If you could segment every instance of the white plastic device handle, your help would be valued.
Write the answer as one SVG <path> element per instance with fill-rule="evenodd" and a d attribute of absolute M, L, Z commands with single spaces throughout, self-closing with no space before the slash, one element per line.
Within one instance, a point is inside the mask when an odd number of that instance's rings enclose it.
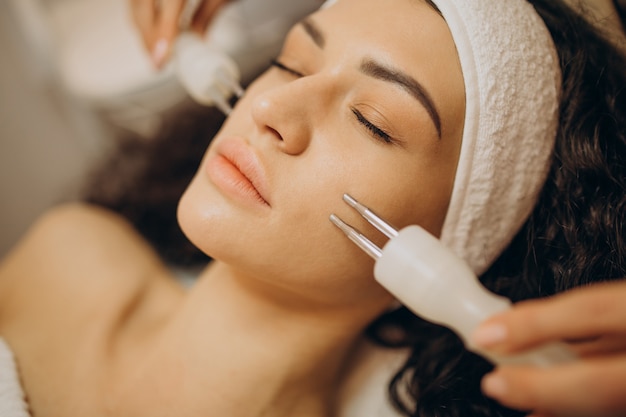
<path fill-rule="evenodd" d="M 246 84 L 259 74 L 261 70 L 267 67 L 270 61 L 279 51 L 283 40 L 289 29 L 300 19 L 319 8 L 321 4 L 320 0 L 235 0 L 224 5 L 211 23 L 205 36 L 201 37 L 183 31 L 177 40 L 175 47 L 175 55 L 177 74 L 184 87 L 197 102 L 204 105 L 218 105 L 226 114 L 230 108 L 227 100 L 240 89 L 239 84 Z M 181 17 L 181 25 L 188 25 L 191 16 L 201 2 L 188 0 L 189 4 Z"/>
<path fill-rule="evenodd" d="M 189 32 L 183 32 L 177 37 L 175 49 L 175 64 L 179 80 L 191 97 L 200 104 L 208 106 L 215 104 L 227 114 L 229 109 L 228 99 L 233 95 L 234 87 L 239 85 L 240 74 L 237 65 L 229 56 L 206 43 L 196 34 Z"/>
<path fill-rule="evenodd" d="M 436 238 L 419 226 L 413 225 L 403 229 L 384 246 L 381 257 L 376 261 L 374 272 L 376 280 L 408 308 L 426 320 L 449 327 L 459 335 L 467 348 L 496 363 L 524 363 L 544 366 L 574 360 L 575 356 L 564 344 L 550 344 L 523 354 L 511 356 L 496 356 L 472 345 L 470 336 L 480 323 L 492 315 L 509 309 L 513 306 L 509 299 L 490 292 L 479 281 L 467 264 L 455 255 Z"/>

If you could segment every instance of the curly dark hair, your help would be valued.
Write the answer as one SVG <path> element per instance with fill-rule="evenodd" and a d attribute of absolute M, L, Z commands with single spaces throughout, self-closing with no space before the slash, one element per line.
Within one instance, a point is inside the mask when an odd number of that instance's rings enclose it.
<path fill-rule="evenodd" d="M 167 263 L 177 266 L 192 266 L 210 259 L 187 239 L 178 225 L 176 215 L 178 201 L 195 173 L 203 155 L 225 118 L 217 109 L 190 105 L 181 107 L 164 116 L 163 126 L 154 137 L 146 138 L 127 132 L 120 132 L 115 144 L 104 160 L 97 165 L 89 176 L 82 193 L 82 199 L 87 202 L 105 207 L 118 213 L 130 221 Z"/>
<path fill-rule="evenodd" d="M 583 18 L 559 0 L 529 0 L 543 18 L 557 46 L 563 77 L 560 124 L 550 173 L 533 213 L 505 251 L 480 279 L 487 288 L 514 301 L 547 296 L 583 285 L 626 277 L 625 211 L 626 195 L 626 58 Z M 194 173 L 209 142 L 224 120 L 216 111 L 196 109 L 174 116 L 157 137 L 148 141 L 131 138 L 120 140 L 118 150 L 98 169 L 86 188 L 85 200 L 113 209 L 128 218 L 169 263 L 188 264 L 209 259 L 186 240 L 178 227 L 175 214 L 177 202 Z M 507 409 L 481 394 L 480 379 L 494 367 L 482 358 L 466 350 L 457 335 L 446 328 L 424 321 L 403 307 L 381 317 L 368 328 L 367 335 L 382 346 L 410 348 L 410 357 L 390 382 L 389 392 L 393 405 L 403 414 L 410 417 L 522 416 L 523 412 Z M 402 337 L 388 330 L 400 328 Z"/>
<path fill-rule="evenodd" d="M 549 175 L 533 213 L 508 247 L 480 280 L 489 289 L 514 301 L 547 296 L 579 286 L 626 277 L 626 160 L 626 59 L 586 21 L 559 0 L 530 0 L 547 25 L 557 47 L 563 75 L 560 122 L 553 159 Z M 484 396 L 480 390 L 480 379 L 494 367 L 483 359 L 466 350 L 457 335 L 449 330 L 422 320 L 403 308 L 382 317 L 370 326 L 367 333 L 378 343 L 391 347 L 411 347 L 411 355 L 391 381 L 389 391 L 393 403 L 402 414 L 413 417 L 521 416 L 526 413 L 505 408 Z M 396 331 L 391 341 L 387 336 L 389 327 L 402 328 L 405 339 L 398 340 Z"/>

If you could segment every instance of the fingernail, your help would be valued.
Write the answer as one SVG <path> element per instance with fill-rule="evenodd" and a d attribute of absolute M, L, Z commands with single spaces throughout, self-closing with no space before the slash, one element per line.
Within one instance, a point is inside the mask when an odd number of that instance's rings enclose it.
<path fill-rule="evenodd" d="M 482 381 L 481 385 L 483 392 L 487 395 L 495 397 L 501 397 L 506 395 L 508 391 L 508 386 L 504 378 L 496 374 L 491 373 L 485 376 Z"/>
<path fill-rule="evenodd" d="M 157 67 L 161 67 L 166 57 L 168 52 L 169 44 L 167 40 L 162 38 L 156 43 L 153 49 L 152 54 L 152 59 L 154 63 Z"/>
<path fill-rule="evenodd" d="M 504 325 L 500 324 L 488 324 L 479 327 L 472 336 L 472 340 L 477 346 L 484 347 L 489 347 L 501 343 L 505 341 L 507 336 L 507 329 Z"/>

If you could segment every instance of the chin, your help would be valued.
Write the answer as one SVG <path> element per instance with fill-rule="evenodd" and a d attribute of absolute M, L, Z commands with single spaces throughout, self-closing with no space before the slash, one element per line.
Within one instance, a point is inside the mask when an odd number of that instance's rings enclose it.
<path fill-rule="evenodd" d="M 179 200 L 177 211 L 177 220 L 182 231 L 189 241 L 211 258 L 223 260 L 228 257 L 236 243 L 232 237 L 241 235 L 245 222 L 240 213 L 224 198 L 214 189 L 206 184 L 206 179 L 201 175 L 196 175 Z M 235 249 L 234 253 L 239 252 Z"/>
<path fill-rule="evenodd" d="M 194 184 L 197 178 L 194 178 L 181 197 L 178 203 L 177 210 L 177 217 L 178 223 L 183 233 L 193 244 L 209 256 L 205 247 L 207 243 L 203 241 L 202 237 L 207 235 L 207 230 L 209 222 L 206 221 L 205 207 L 209 204 L 198 191 Z"/>

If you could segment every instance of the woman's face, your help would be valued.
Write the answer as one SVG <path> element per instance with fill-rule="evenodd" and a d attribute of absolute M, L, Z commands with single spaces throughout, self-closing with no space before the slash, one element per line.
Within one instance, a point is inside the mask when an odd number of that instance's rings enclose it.
<path fill-rule="evenodd" d="M 436 235 L 440 233 L 450 197 L 459 153 L 464 117 L 464 83 L 454 44 L 444 19 L 423 0 L 341 0 L 333 6 L 316 13 L 293 28 L 284 45 L 277 64 L 260 76 L 248 89 L 212 143 L 179 206 L 179 220 L 187 236 L 203 251 L 262 281 L 327 302 L 355 303 L 387 296 L 373 280 L 373 262 L 329 222 L 329 214 L 334 213 L 381 244 L 385 241 L 341 200 L 344 192 L 352 195 L 398 227 L 417 223 Z"/>

